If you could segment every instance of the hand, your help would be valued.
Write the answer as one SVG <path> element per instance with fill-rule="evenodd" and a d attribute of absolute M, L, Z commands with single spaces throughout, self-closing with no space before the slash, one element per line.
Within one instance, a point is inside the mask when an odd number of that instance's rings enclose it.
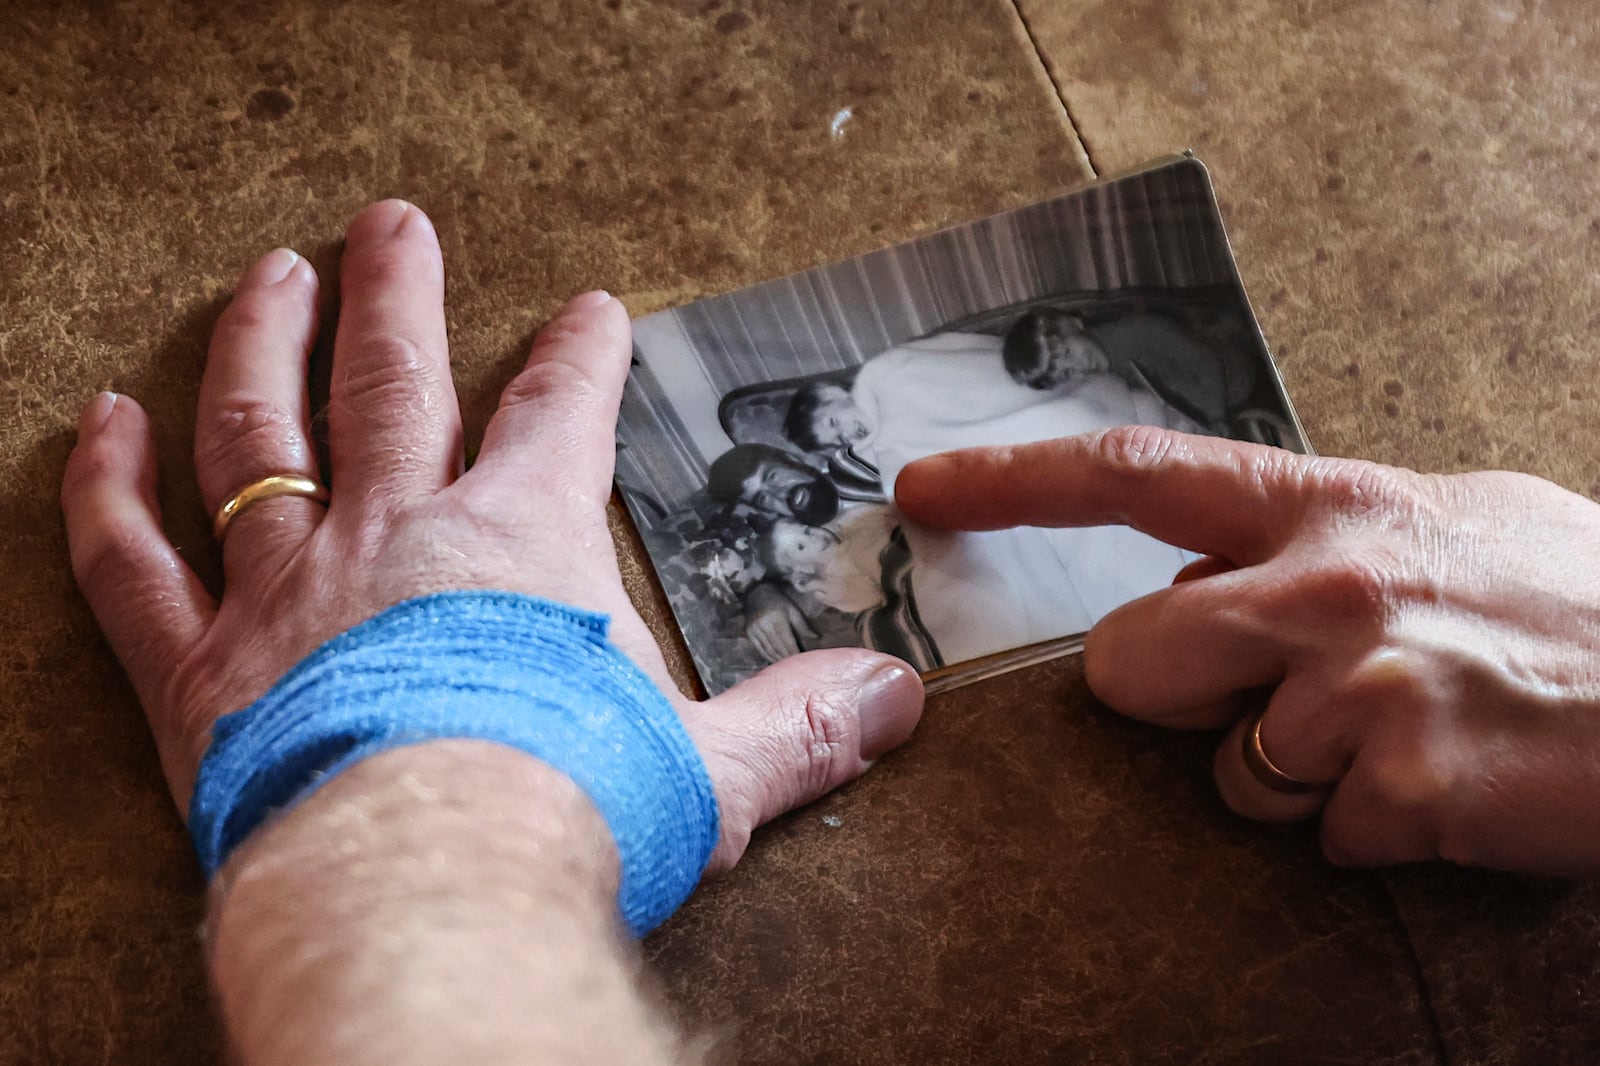
<path fill-rule="evenodd" d="M 613 471 L 615 418 L 630 355 L 630 321 L 621 305 L 602 292 L 577 297 L 539 333 L 524 370 L 506 387 L 473 469 L 463 472 L 462 428 L 447 357 L 441 253 L 429 220 L 412 205 L 390 200 L 364 210 L 348 227 L 329 405 L 332 498 L 327 507 L 296 497 L 259 502 L 236 516 L 223 543 L 225 592 L 213 600 L 162 533 L 156 498 L 155 453 L 146 416 L 130 398 L 103 393 L 84 410 L 62 495 L 75 575 L 144 705 L 174 798 L 184 813 L 213 721 L 252 702 L 321 642 L 401 600 L 446 589 L 494 588 L 538 595 L 612 615 L 614 641 L 669 694 L 705 760 L 722 810 L 722 835 L 710 871 L 725 870 L 739 858 L 753 827 L 858 775 L 877 756 L 907 738 L 921 711 L 921 686 L 914 673 L 886 656 L 851 650 L 821 652 L 778 665 L 713 701 L 698 704 L 677 696 L 658 650 L 624 592 L 604 517 Z M 317 277 L 307 261 L 279 249 L 248 270 L 215 331 L 201 388 L 194 458 L 201 493 L 212 514 L 238 488 L 273 473 L 319 474 L 310 441 L 306 361 L 316 331 Z"/>
<path fill-rule="evenodd" d="M 1090 632 L 1085 654 L 1088 683 L 1107 705 L 1138 718 L 1177 728 L 1233 727 L 1216 756 L 1216 777 L 1225 800 L 1240 814 L 1266 821 L 1291 821 L 1321 813 L 1323 850 L 1336 863 L 1366 865 L 1444 858 L 1464 863 L 1527 871 L 1593 873 L 1600 866 L 1600 506 L 1546 482 L 1505 471 L 1441 476 L 1139 427 L 1019 447 L 950 453 L 906 467 L 896 488 L 900 506 L 913 519 L 946 528 L 989 529 L 1021 524 L 1057 526 L 1123 523 L 1205 556 L 1169 587 L 1117 609 Z M 1263 786 L 1243 763 L 1243 730 L 1255 722 L 1243 709 L 1262 688 L 1272 692 L 1261 725 L 1261 747 L 1285 774 L 1325 786 L 1307 795 L 1285 795 Z"/>
<path fill-rule="evenodd" d="M 769 584 L 755 584 L 746 595 L 746 635 L 760 654 L 771 663 L 802 653 L 801 639 L 815 640 L 818 634 L 801 608 L 781 590 Z"/>

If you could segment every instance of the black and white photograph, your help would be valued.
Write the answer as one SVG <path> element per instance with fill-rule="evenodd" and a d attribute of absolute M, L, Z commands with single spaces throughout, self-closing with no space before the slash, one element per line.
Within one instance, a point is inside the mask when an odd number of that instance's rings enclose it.
<path fill-rule="evenodd" d="M 1241 287 L 1205 168 L 1178 157 L 1162 165 L 898 246 L 642 318 L 635 323 L 635 357 L 619 423 L 617 479 L 708 691 L 714 695 L 785 655 L 821 647 L 862 645 L 900 656 L 924 672 L 960 676 L 962 665 L 1082 634 L 1109 610 L 1167 584 L 1193 556 L 1122 526 L 948 534 L 901 520 L 891 494 L 900 469 L 919 458 L 962 447 L 1027 443 L 1133 423 L 1308 449 Z"/>

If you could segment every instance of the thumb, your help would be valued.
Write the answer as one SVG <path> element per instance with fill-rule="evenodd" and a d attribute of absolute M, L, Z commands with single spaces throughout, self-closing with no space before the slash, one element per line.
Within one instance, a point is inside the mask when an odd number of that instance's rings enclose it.
<path fill-rule="evenodd" d="M 813 801 L 863 773 L 876 758 L 908 739 L 919 719 L 923 704 L 923 684 L 914 670 L 896 658 L 858 649 L 830 649 L 794 656 L 777 663 L 713 700 L 691 705 L 684 713 L 684 724 L 705 759 L 721 811 L 721 838 L 707 870 L 708 877 L 728 871 L 743 855 L 754 828 L 787 811 Z"/>

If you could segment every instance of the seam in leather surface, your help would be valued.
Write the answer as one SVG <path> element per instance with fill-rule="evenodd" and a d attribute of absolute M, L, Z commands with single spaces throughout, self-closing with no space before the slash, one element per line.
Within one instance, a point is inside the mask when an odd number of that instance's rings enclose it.
<path fill-rule="evenodd" d="M 1020 0 L 1008 0 L 1021 28 L 1061 108 L 1068 126 L 1078 143 L 1095 178 L 1103 176 L 1102 170 L 1096 161 L 1091 147 L 1074 115 L 1059 78 L 1047 55 L 1043 50 L 1023 9 Z"/>
<path fill-rule="evenodd" d="M 1379 873 L 1378 878 L 1387 907 L 1398 931 L 1406 962 L 1411 971 L 1422 1017 L 1433 1046 L 1434 1057 L 1439 1066 L 1450 1066 L 1450 1058 L 1438 1012 L 1436 1008 L 1421 957 L 1414 942 L 1411 930 L 1387 875 Z"/>

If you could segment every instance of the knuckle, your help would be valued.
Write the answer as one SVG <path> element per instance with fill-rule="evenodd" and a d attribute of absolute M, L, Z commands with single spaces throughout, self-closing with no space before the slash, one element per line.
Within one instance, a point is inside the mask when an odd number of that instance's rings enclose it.
<path fill-rule="evenodd" d="M 355 365 L 361 367 L 359 371 L 345 376 L 345 383 L 358 382 L 370 378 L 378 382 L 385 382 L 392 378 L 404 379 L 418 374 L 431 372 L 437 361 L 433 354 L 412 338 L 393 332 L 374 332 L 355 339 L 351 345 Z"/>
<path fill-rule="evenodd" d="M 1281 486 L 1294 483 L 1304 472 L 1305 457 L 1282 449 L 1274 448 L 1251 448 L 1235 454 L 1232 458 L 1241 481 L 1263 498 L 1272 498 Z"/>
<path fill-rule="evenodd" d="M 373 333 L 353 341 L 345 372 L 334 381 L 333 388 L 339 405 L 365 415 L 405 415 L 426 414 L 430 405 L 426 399 L 430 385 L 437 376 L 442 360 L 412 339 L 396 333 Z"/>
<path fill-rule="evenodd" d="M 149 534 L 117 524 L 103 524 L 81 536 L 72 546 L 70 555 L 73 573 L 80 587 L 91 594 L 117 588 L 119 597 L 128 589 L 127 575 L 138 571 L 138 563 L 150 551 Z"/>
<path fill-rule="evenodd" d="M 1357 623 L 1383 623 L 1392 610 L 1396 580 L 1386 559 L 1369 553 L 1344 553 L 1327 558 L 1294 592 L 1295 597 L 1324 618 Z"/>
<path fill-rule="evenodd" d="M 804 779 L 801 784 L 809 791 L 820 790 L 833 782 L 836 770 L 848 757 L 857 733 L 854 709 L 843 702 L 834 694 L 813 692 L 806 696 L 803 709 L 800 740 L 804 747 L 804 758 L 801 770 Z"/>
<path fill-rule="evenodd" d="M 1103 494 L 1101 501 L 1110 513 L 1125 510 L 1123 500 L 1137 497 L 1158 474 L 1160 465 L 1175 451 L 1176 438 L 1167 431 L 1156 427 L 1137 425 L 1126 425 L 1103 430 L 1093 435 L 1087 442 L 1087 462 L 1095 471 Z"/>
<path fill-rule="evenodd" d="M 527 366 L 507 385 L 502 396 L 502 407 L 538 406 L 559 401 L 562 410 L 577 413 L 593 407 L 596 391 L 594 385 L 580 369 L 564 362 L 546 361 Z"/>
<path fill-rule="evenodd" d="M 1152 474 L 1173 449 L 1175 439 L 1169 432 L 1156 427 L 1140 425 L 1125 425 L 1102 431 L 1092 439 L 1090 446 L 1092 456 L 1099 464 L 1123 477 L 1142 480 Z"/>
<path fill-rule="evenodd" d="M 1415 653 L 1392 647 L 1385 647 L 1371 653 L 1359 664 L 1343 687 L 1340 700 L 1350 706 L 1374 708 L 1401 713 L 1415 713 L 1434 704 L 1432 684 L 1426 665 Z"/>
<path fill-rule="evenodd" d="M 287 451 L 298 457 L 301 450 L 301 432 L 297 416 L 276 403 L 258 397 L 233 396 L 225 398 L 206 418 L 196 435 L 194 459 L 198 470 L 238 470 L 233 476 L 243 476 L 242 460 L 251 456 L 280 456 Z"/>
<path fill-rule="evenodd" d="M 1347 520 L 1375 518 L 1388 520 L 1410 511 L 1415 498 L 1404 471 L 1372 463 L 1348 460 L 1316 460 L 1311 467 L 1313 484 L 1324 507 Z"/>
<path fill-rule="evenodd" d="M 1453 791 L 1453 775 L 1449 763 L 1426 745 L 1413 745 L 1405 750 L 1377 760 L 1365 782 L 1375 799 L 1375 805 L 1387 815 L 1387 832 L 1403 840 L 1426 841 L 1427 846 L 1414 848 L 1414 858 L 1423 858 L 1423 853 L 1440 854 L 1442 842 L 1459 840 L 1460 836 L 1449 801 Z"/>

